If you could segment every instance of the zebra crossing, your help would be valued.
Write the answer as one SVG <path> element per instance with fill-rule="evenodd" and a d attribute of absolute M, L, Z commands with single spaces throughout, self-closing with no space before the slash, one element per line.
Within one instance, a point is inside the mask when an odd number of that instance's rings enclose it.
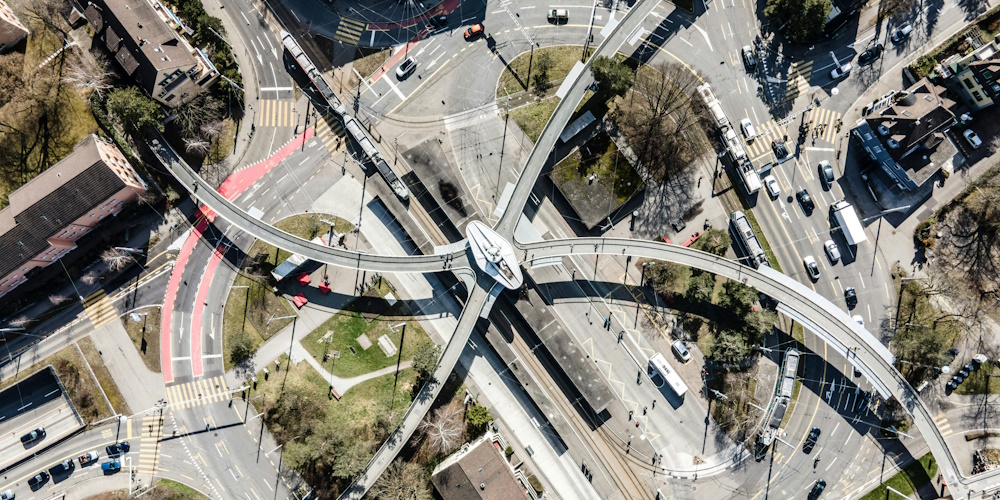
<path fill-rule="evenodd" d="M 944 414 L 940 414 L 934 418 L 935 424 L 939 430 L 942 436 L 946 437 L 952 434 L 953 432 L 948 421 L 948 420 Z"/>
<path fill-rule="evenodd" d="M 782 125 L 772 120 L 771 121 L 757 125 L 756 130 L 757 134 L 753 140 L 746 144 L 747 153 L 751 161 L 755 161 L 771 153 L 771 144 L 772 140 L 782 138 L 788 134 L 787 129 Z"/>
<path fill-rule="evenodd" d="M 808 113 L 805 119 L 810 129 L 810 138 L 830 143 L 834 142 L 838 129 L 837 125 L 842 115 L 832 110 L 820 108 L 812 108 Z"/>
<path fill-rule="evenodd" d="M 107 296 L 103 289 L 101 289 L 89 296 L 84 301 L 84 312 L 91 321 L 95 328 L 99 328 L 109 323 L 113 320 L 117 318 L 118 314 L 111 301 Z"/>
<path fill-rule="evenodd" d="M 151 415 L 147 415 L 143 416 L 140 437 L 140 450 L 138 462 L 136 470 L 138 474 L 150 474 L 155 473 L 159 456 L 159 442 L 162 436 L 162 423 L 161 414 L 158 412 Z"/>
<path fill-rule="evenodd" d="M 259 103 L 260 108 L 255 120 L 257 126 L 272 127 L 293 127 L 296 123 L 296 114 L 294 111 L 294 101 L 286 100 L 262 99 Z"/>
<path fill-rule="evenodd" d="M 224 378 L 222 375 L 214 377 L 198 379 L 190 382 L 166 386 L 167 400 L 173 409 L 185 409 L 230 399 L 230 394 Z"/>
<path fill-rule="evenodd" d="M 335 40 L 352 45 L 356 45 L 361 36 L 366 29 L 368 25 L 364 22 L 346 18 L 341 18 L 341 19 L 334 37 Z"/>
<path fill-rule="evenodd" d="M 346 135 L 340 120 L 331 115 L 323 114 L 316 122 L 315 126 L 316 134 L 316 139 L 320 141 L 324 147 L 334 154 L 338 152 L 343 146 Z"/>
<path fill-rule="evenodd" d="M 789 69 L 786 86 L 785 101 L 793 100 L 799 96 L 808 92 L 811 87 L 808 81 L 812 71 L 813 61 L 802 61 L 793 63 Z"/>

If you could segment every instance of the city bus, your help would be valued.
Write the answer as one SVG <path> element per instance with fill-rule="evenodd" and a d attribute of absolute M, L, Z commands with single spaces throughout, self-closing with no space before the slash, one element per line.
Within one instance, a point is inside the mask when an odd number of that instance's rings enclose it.
<path fill-rule="evenodd" d="M 689 389 L 674 369 L 670 365 L 665 357 L 660 353 L 656 353 L 649 361 L 650 367 L 663 378 L 670 387 L 678 396 L 682 397 Z"/>

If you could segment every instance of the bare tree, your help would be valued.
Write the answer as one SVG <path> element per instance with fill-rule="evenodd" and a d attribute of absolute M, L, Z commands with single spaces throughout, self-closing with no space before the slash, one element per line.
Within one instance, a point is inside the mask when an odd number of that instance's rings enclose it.
<path fill-rule="evenodd" d="M 460 444 L 464 428 L 461 416 L 461 408 L 457 405 L 451 404 L 436 410 L 430 419 L 426 419 L 421 422 L 420 427 L 426 434 L 433 449 L 442 453 L 449 453 Z"/>
<path fill-rule="evenodd" d="M 101 252 L 101 259 L 113 273 L 124 269 L 135 260 L 129 252 L 116 248 L 111 248 Z"/>
<path fill-rule="evenodd" d="M 223 108 L 223 103 L 208 93 L 202 93 L 197 96 L 177 109 L 177 113 L 175 118 L 175 122 L 180 129 L 183 137 L 192 137 L 197 136 L 203 125 L 219 120 L 222 116 Z"/>
<path fill-rule="evenodd" d="M 199 136 L 197 136 L 190 138 L 184 138 L 183 141 L 185 146 L 185 150 L 189 153 L 199 154 L 203 156 L 207 154 L 211 147 L 211 143 Z"/>
<path fill-rule="evenodd" d="M 223 122 L 220 120 L 214 120 L 201 125 L 201 133 L 202 137 L 208 140 L 214 140 L 221 134 L 224 128 Z"/>
<path fill-rule="evenodd" d="M 994 177 L 985 181 L 958 203 L 957 209 L 948 216 L 947 224 L 952 237 L 950 243 L 957 258 L 955 262 L 964 270 L 967 281 L 983 299 L 1000 297 L 1000 219 L 1000 177 Z M 949 260 L 940 258 L 935 261 L 942 262 Z"/>
<path fill-rule="evenodd" d="M 426 485 L 427 481 L 425 473 L 418 463 L 410 462 L 403 462 L 397 458 L 372 486 L 371 491 L 371 497 L 390 500 L 430 500 L 431 494 Z"/>
<path fill-rule="evenodd" d="M 69 297 L 65 295 L 61 294 L 53 294 L 48 297 L 48 299 L 52 305 L 59 305 L 64 303 L 68 301 Z"/>
<path fill-rule="evenodd" d="M 87 285 L 92 285 L 97 282 L 100 276 L 96 270 L 91 270 L 86 273 L 79 278 L 81 282 Z"/>
<path fill-rule="evenodd" d="M 20 316 L 10 321 L 9 324 L 13 327 L 18 328 L 22 328 L 34 321 L 26 316 Z"/>
<path fill-rule="evenodd" d="M 109 68 L 106 58 L 99 52 L 90 57 L 86 54 L 81 54 L 76 57 L 72 58 L 62 78 L 63 83 L 71 85 L 84 94 L 94 92 L 103 97 L 104 93 L 112 88 L 111 79 L 113 74 Z"/>

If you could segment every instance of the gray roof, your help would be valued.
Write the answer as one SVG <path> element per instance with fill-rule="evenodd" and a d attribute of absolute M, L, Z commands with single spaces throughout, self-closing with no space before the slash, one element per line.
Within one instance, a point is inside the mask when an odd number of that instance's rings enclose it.
<path fill-rule="evenodd" d="M 484 439 L 455 463 L 432 476 L 432 481 L 439 494 L 446 500 L 515 500 L 527 496 L 492 441 Z"/>

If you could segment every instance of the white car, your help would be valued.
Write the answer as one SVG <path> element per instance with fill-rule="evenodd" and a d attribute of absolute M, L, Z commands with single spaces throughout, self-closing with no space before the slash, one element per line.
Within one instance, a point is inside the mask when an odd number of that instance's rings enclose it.
<path fill-rule="evenodd" d="M 746 140 L 751 141 L 756 137 L 756 133 L 751 121 L 749 118 L 745 118 L 740 121 L 742 131 Z"/>
<path fill-rule="evenodd" d="M 830 74 L 832 79 L 838 79 L 850 73 L 853 68 L 852 64 L 849 62 L 839 67 L 832 70 Z"/>
<path fill-rule="evenodd" d="M 824 248 L 827 255 L 831 262 L 835 264 L 838 260 L 839 261 L 841 256 L 838 248 L 836 244 L 833 240 L 827 240 L 824 244 Z"/>
<path fill-rule="evenodd" d="M 812 281 L 816 281 L 820 276 L 820 270 L 816 261 L 812 255 L 803 258 L 803 263 Z"/>
<path fill-rule="evenodd" d="M 982 145 L 982 141 L 975 131 L 971 129 L 966 129 L 963 133 L 963 135 L 973 149 L 978 149 Z"/>
<path fill-rule="evenodd" d="M 409 57 L 404 60 L 396 70 L 396 74 L 397 78 L 401 80 L 404 79 L 411 74 L 414 70 L 416 66 L 416 61 L 411 57 Z"/>
<path fill-rule="evenodd" d="M 750 45 L 747 45 L 742 48 L 742 53 L 744 61 L 747 67 L 752 68 L 756 67 L 756 60 L 753 49 Z"/>
<path fill-rule="evenodd" d="M 777 181 L 773 175 L 769 175 L 764 178 L 764 183 L 768 192 L 772 198 L 777 198 L 780 194 L 780 187 Z"/>

